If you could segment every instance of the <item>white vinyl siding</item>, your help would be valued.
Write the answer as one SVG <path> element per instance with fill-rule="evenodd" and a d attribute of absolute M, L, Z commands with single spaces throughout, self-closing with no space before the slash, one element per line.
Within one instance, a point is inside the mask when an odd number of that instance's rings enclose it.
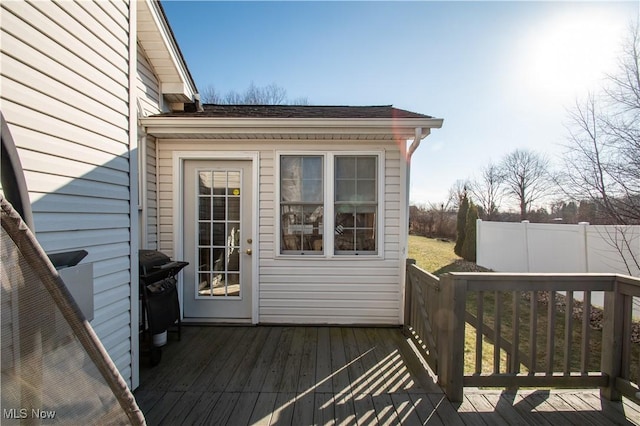
<path fill-rule="evenodd" d="M 157 249 L 157 217 L 158 213 L 157 204 L 156 152 L 156 139 L 147 135 L 145 139 L 146 152 L 141 153 L 140 162 L 145 162 L 144 167 L 140 167 L 141 173 L 146 170 L 145 175 L 140 177 L 147 182 L 140 182 L 140 191 L 147 191 L 141 195 L 146 197 L 146 202 L 141 213 L 145 218 L 140 222 L 146 225 L 146 229 L 141 229 L 141 248 Z M 148 116 L 161 113 L 162 104 L 158 79 L 141 45 L 137 43 L 137 86 L 138 114 L 142 116 Z"/>
<path fill-rule="evenodd" d="M 158 79 L 141 45 L 138 42 L 137 47 L 137 98 L 142 110 L 138 112 L 143 116 L 148 116 L 161 113 L 161 102 L 160 89 Z"/>
<path fill-rule="evenodd" d="M 89 254 L 83 262 L 92 262 L 94 266 L 94 318 L 92 325 L 123 376 L 131 384 L 132 377 L 131 332 L 131 261 L 130 172 L 133 166 L 129 163 L 129 2 L 20 2 L 1 2 L 0 67 L 1 106 L 21 158 L 34 214 L 36 236 L 46 251 L 51 252 L 85 249 Z"/>
<path fill-rule="evenodd" d="M 400 324 L 401 282 L 399 237 L 400 227 L 400 191 L 405 190 L 401 183 L 401 154 L 395 142 L 389 140 L 346 142 L 283 140 L 252 141 L 248 140 L 167 140 L 159 139 L 159 200 L 160 216 L 159 250 L 174 256 L 174 218 L 178 216 L 173 210 L 174 193 L 180 190 L 173 184 L 173 151 L 189 151 L 210 152 L 213 158 L 216 151 L 259 152 L 259 204 L 254 213 L 259 215 L 258 243 L 259 267 L 259 282 L 253 284 L 259 286 L 259 322 L 265 323 L 332 324 Z M 301 155 L 306 151 L 301 147 L 308 147 L 309 153 L 331 152 L 337 155 L 343 151 L 350 155 L 361 152 L 366 155 L 372 152 L 381 152 L 379 176 L 384 173 L 383 197 L 380 201 L 384 215 L 384 236 L 379 240 L 384 247 L 377 256 L 351 256 L 306 258 L 279 255 L 279 238 L 276 232 L 276 222 L 279 218 L 276 191 L 276 152 L 294 152 Z"/>
<path fill-rule="evenodd" d="M 146 235 L 142 237 L 146 239 L 148 249 L 158 250 L 158 210 L 157 187 L 156 143 L 155 138 L 147 136 L 146 141 L 146 153 L 145 157 L 146 163 L 146 194 L 147 198 L 146 211 L 142 213 L 146 215 Z"/>

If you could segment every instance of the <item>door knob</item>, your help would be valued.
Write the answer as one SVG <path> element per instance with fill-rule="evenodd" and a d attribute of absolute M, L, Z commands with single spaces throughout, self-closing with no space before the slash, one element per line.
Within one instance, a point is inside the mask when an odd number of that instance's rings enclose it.
<path fill-rule="evenodd" d="M 248 255 L 252 255 L 252 249 L 248 248 L 250 249 L 246 249 L 245 253 Z"/>

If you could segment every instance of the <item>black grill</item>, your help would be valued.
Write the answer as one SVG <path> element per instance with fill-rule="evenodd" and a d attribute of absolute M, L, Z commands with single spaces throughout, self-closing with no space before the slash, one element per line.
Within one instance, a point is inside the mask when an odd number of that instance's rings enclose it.
<path fill-rule="evenodd" d="M 160 361 L 161 351 L 158 345 L 154 345 L 154 336 L 161 335 L 167 331 L 177 331 L 180 340 L 180 311 L 178 295 L 176 286 L 177 282 L 176 275 L 189 263 L 182 261 L 173 261 L 163 253 L 155 250 L 139 250 L 139 270 L 140 296 L 142 307 L 141 323 L 140 330 L 146 344 L 152 365 L 156 365 Z"/>

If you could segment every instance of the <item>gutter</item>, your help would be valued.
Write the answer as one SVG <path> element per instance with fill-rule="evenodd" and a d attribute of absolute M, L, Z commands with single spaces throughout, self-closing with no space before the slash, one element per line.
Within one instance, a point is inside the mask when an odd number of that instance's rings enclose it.
<path fill-rule="evenodd" d="M 415 134 L 414 139 L 409 147 L 407 153 L 407 161 L 410 163 L 411 158 L 413 154 L 419 146 L 422 140 L 430 134 L 430 128 L 427 128 L 423 131 L 422 127 L 415 127 Z"/>
<path fill-rule="evenodd" d="M 441 128 L 443 120 L 431 118 L 394 119 L 390 118 L 378 119 L 346 118 L 342 119 L 310 118 L 227 118 L 197 117 L 155 116 L 141 119 L 141 123 L 146 129 L 147 133 L 158 137 L 174 134 L 255 134 L 272 133 L 289 134 L 302 133 L 351 134 L 387 134 L 391 133 L 398 138 L 408 139 L 419 131 L 420 136 L 418 142 L 429 134 L 431 128 Z M 417 145 L 412 149 L 415 151 Z"/>

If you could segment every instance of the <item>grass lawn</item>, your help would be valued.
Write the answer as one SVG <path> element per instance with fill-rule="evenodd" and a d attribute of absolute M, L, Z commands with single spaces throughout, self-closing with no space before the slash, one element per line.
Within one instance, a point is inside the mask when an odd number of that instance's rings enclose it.
<path fill-rule="evenodd" d="M 447 242 L 436 239 L 410 235 L 408 257 L 415 260 L 417 265 L 423 269 L 438 276 L 448 272 L 467 272 L 486 271 L 486 269 L 478 267 L 474 263 L 466 261 L 454 253 L 455 242 Z M 476 334 L 475 329 L 467 324 L 465 328 L 465 373 L 469 374 L 474 372 L 475 366 L 475 346 Z M 489 369 L 493 362 L 493 346 L 484 339 L 483 344 L 483 369 Z M 475 297 L 467 301 L 467 310 L 475 313 Z M 501 364 L 506 366 L 506 352 L 501 350 Z"/>
<path fill-rule="evenodd" d="M 449 241 L 443 241 L 436 239 L 410 235 L 409 238 L 409 250 L 408 257 L 416 260 L 418 266 L 431 273 L 438 276 L 448 272 L 480 272 L 487 271 L 487 269 L 479 267 L 472 262 L 465 261 L 454 253 L 455 242 Z"/>

